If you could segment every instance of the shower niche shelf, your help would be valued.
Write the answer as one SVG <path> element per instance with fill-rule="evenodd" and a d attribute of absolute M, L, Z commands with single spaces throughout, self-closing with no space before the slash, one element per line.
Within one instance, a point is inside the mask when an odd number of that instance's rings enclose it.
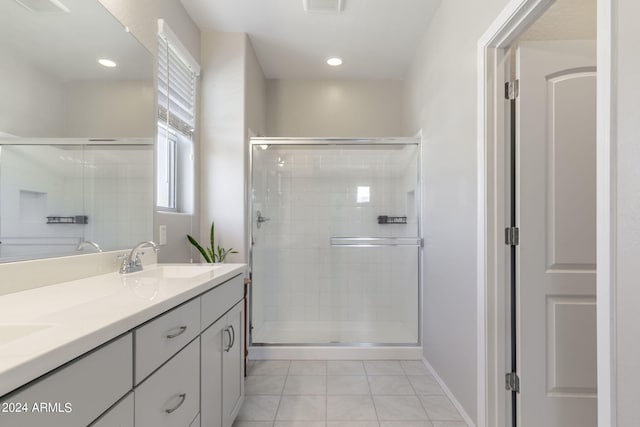
<path fill-rule="evenodd" d="M 47 224 L 88 224 L 88 216 L 82 215 L 77 216 L 47 216 Z"/>
<path fill-rule="evenodd" d="M 407 217 L 405 216 L 392 216 L 380 215 L 382 216 L 378 216 L 378 224 L 407 224 Z"/>

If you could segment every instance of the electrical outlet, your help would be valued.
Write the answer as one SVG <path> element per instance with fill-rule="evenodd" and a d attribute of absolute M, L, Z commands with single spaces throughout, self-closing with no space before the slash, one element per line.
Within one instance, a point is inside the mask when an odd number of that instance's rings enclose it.
<path fill-rule="evenodd" d="M 159 244 L 162 245 L 166 245 L 167 243 L 167 226 L 165 225 L 160 225 L 159 228 Z"/>

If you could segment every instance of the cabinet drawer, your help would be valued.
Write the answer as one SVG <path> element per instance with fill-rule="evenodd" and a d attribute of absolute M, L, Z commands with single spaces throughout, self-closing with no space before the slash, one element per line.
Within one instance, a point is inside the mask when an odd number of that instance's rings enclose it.
<path fill-rule="evenodd" d="M 139 383 L 200 333 L 200 303 L 198 298 L 189 302 L 162 315 L 148 323 L 136 329 L 134 333 L 135 339 L 135 385 Z"/>
<path fill-rule="evenodd" d="M 91 425 L 90 427 L 134 427 L 134 401 L 133 392 L 130 392 L 127 396 Z"/>
<path fill-rule="evenodd" d="M 227 281 L 215 288 L 209 291 L 201 296 L 201 308 L 202 314 L 201 319 L 201 329 L 203 330 L 212 324 L 239 301 L 243 298 L 244 290 L 243 292 L 244 282 L 243 275 L 240 275 Z"/>
<path fill-rule="evenodd" d="M 135 389 L 135 427 L 188 427 L 199 411 L 200 393 L 199 371 L 200 365 L 200 339 L 198 338 L 181 351 L 161 368 Z"/>
<path fill-rule="evenodd" d="M 54 372 L 1 402 L 0 411 L 6 406 L 13 411 L 0 413 L 0 425 L 5 426 L 36 427 L 46 426 L 51 427 L 85 427 L 99 416 L 131 389 L 133 373 L 132 354 L 132 335 L 128 334 L 55 371 Z M 26 405 L 28 412 L 14 413 L 17 404 Z"/>

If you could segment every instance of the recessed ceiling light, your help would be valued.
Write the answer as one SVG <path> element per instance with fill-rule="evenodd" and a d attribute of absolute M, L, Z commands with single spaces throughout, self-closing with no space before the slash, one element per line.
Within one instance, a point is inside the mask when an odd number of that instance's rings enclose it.
<path fill-rule="evenodd" d="M 98 60 L 99 64 L 103 65 L 101 66 L 112 68 L 117 66 L 116 62 L 115 62 L 112 60 L 103 58 Z"/>
<path fill-rule="evenodd" d="M 328 59 L 327 60 L 327 64 L 331 66 L 338 66 L 342 65 L 343 61 L 341 58 L 337 57 L 332 57 Z"/>

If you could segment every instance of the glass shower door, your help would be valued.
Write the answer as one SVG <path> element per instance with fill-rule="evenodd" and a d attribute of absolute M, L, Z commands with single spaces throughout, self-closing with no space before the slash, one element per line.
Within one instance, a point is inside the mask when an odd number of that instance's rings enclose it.
<path fill-rule="evenodd" d="M 255 139 L 252 143 L 252 186 L 251 190 L 252 246 L 252 345 L 289 344 L 337 345 L 354 344 L 417 344 L 418 338 L 420 241 L 419 224 L 420 191 L 419 174 L 419 146 L 415 140 L 368 144 L 317 140 L 309 141 Z"/>

